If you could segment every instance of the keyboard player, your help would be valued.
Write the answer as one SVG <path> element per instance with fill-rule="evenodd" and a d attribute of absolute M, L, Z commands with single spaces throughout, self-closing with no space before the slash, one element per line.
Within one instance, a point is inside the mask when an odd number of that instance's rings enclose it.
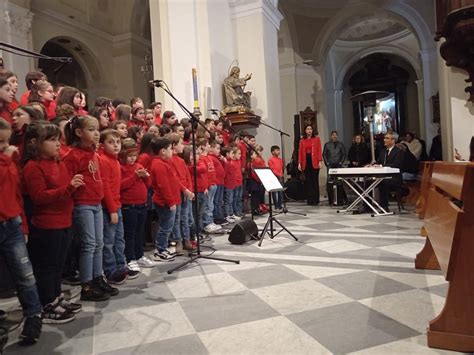
<path fill-rule="evenodd" d="M 403 151 L 395 145 L 398 139 L 398 134 L 394 132 L 385 134 L 384 139 L 384 149 L 382 149 L 378 157 L 377 162 L 378 165 L 395 168 L 399 168 L 402 172 L 403 156 Z M 379 192 L 380 204 L 384 209 L 388 211 L 388 204 L 390 191 L 400 189 L 402 183 L 401 176 L 397 176 L 383 181 L 378 186 Z"/>

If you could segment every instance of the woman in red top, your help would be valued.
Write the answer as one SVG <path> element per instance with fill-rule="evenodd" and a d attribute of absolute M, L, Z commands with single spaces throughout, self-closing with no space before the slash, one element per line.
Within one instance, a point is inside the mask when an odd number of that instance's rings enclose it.
<path fill-rule="evenodd" d="M 28 99 L 30 103 L 36 102 L 41 103 L 44 107 L 46 111 L 48 120 L 53 120 L 56 116 L 56 103 L 54 100 L 54 92 L 52 84 L 44 80 L 39 80 L 33 84 L 30 94 Z"/>
<path fill-rule="evenodd" d="M 25 141 L 24 160 L 26 164 L 24 168 L 24 177 L 25 187 L 33 205 L 30 236 L 28 244 L 28 248 L 37 284 L 38 292 L 43 308 L 42 318 L 44 323 L 65 323 L 75 319 L 75 313 L 81 310 L 82 305 L 66 302 L 61 296 L 61 285 L 62 273 L 71 240 L 71 233 L 73 202 L 72 195 L 77 188 L 84 185 L 83 176 L 79 174 L 72 177 L 64 164 L 59 159 L 60 139 L 61 133 L 58 127 L 52 124 L 39 122 L 31 124 L 26 133 Z"/>
<path fill-rule="evenodd" d="M 319 191 L 319 172 L 321 167 L 322 155 L 321 141 L 311 124 L 306 124 L 304 128 L 304 136 L 300 139 L 298 159 L 298 170 L 305 173 L 305 187 L 308 198 L 306 203 L 309 205 L 318 205 L 320 200 Z"/>

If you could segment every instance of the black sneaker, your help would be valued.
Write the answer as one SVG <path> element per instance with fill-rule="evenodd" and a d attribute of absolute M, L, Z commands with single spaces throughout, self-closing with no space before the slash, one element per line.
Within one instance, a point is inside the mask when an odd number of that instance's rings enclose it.
<path fill-rule="evenodd" d="M 6 319 L 7 317 L 7 312 L 3 311 L 5 310 L 0 310 L 0 321 L 2 321 Z"/>
<path fill-rule="evenodd" d="M 108 283 L 116 285 L 120 285 L 124 283 L 126 281 L 127 277 L 127 271 L 125 270 L 117 270 L 114 272 L 108 277 L 107 278 Z"/>
<path fill-rule="evenodd" d="M 76 272 L 72 275 L 70 275 L 64 278 L 63 277 L 62 283 L 66 285 L 75 286 L 77 286 L 81 284 L 81 282 L 79 272 Z"/>
<path fill-rule="evenodd" d="M 175 254 L 170 253 L 168 250 L 158 251 L 157 249 L 154 254 L 154 259 L 155 261 L 166 262 L 173 261 L 175 258 Z"/>
<path fill-rule="evenodd" d="M 79 313 L 82 309 L 82 305 L 78 303 L 70 302 L 65 300 L 64 297 L 60 296 L 58 302 L 60 306 L 69 311 L 73 313 Z"/>
<path fill-rule="evenodd" d="M 91 281 L 87 283 L 83 284 L 81 292 L 81 300 L 84 301 L 92 301 L 96 302 L 105 301 L 111 298 L 110 294 L 98 287 L 94 287 Z"/>
<path fill-rule="evenodd" d="M 42 319 L 38 316 L 32 316 L 25 319 L 22 331 L 19 337 L 20 339 L 20 344 L 25 345 L 30 345 L 35 343 L 38 341 L 41 334 L 42 324 Z"/>
<path fill-rule="evenodd" d="M 127 272 L 127 279 L 134 279 L 138 278 L 138 277 L 140 273 L 139 271 L 135 270 L 128 269 Z"/>
<path fill-rule="evenodd" d="M 62 324 L 67 323 L 75 319 L 76 315 L 70 311 L 60 306 L 59 303 L 52 303 L 45 306 L 42 313 L 42 322 L 45 324 Z"/>
<path fill-rule="evenodd" d="M 105 292 L 111 296 L 115 296 L 119 294 L 119 290 L 117 288 L 113 287 L 108 283 L 107 279 L 103 276 L 100 276 L 93 280 L 93 284 L 97 287 L 104 292 Z"/>

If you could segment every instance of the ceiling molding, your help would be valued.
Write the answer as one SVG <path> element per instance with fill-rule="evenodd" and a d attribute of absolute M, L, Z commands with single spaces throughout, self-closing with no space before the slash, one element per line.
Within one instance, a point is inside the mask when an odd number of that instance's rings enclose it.
<path fill-rule="evenodd" d="M 231 12 L 231 18 L 234 19 L 250 16 L 257 14 L 263 14 L 275 27 L 278 30 L 280 26 L 280 23 L 283 18 L 283 16 L 278 9 L 276 5 L 276 1 L 266 0 L 231 0 L 229 1 Z"/>

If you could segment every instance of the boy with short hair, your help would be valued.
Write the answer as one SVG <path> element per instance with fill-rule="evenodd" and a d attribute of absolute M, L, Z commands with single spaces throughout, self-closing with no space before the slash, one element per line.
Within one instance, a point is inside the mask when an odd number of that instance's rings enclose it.
<path fill-rule="evenodd" d="M 268 161 L 268 165 L 274 174 L 276 175 L 280 182 L 283 182 L 283 161 L 280 157 L 280 147 L 275 145 L 271 147 L 271 151 L 272 157 Z M 274 201 L 275 207 L 278 211 L 282 209 L 283 205 L 283 191 L 274 192 L 272 196 Z"/>
<path fill-rule="evenodd" d="M 225 172 L 224 167 L 224 157 L 220 154 L 221 148 L 220 144 L 215 140 L 210 143 L 210 150 L 208 156 L 213 163 L 215 170 L 216 179 L 216 183 L 217 189 L 214 198 L 214 203 L 213 216 L 215 224 L 224 224 L 225 220 L 223 204 Z"/>
<path fill-rule="evenodd" d="M 110 283 L 115 284 L 121 284 L 125 281 L 127 277 L 132 279 L 138 277 L 138 271 L 128 268 L 125 255 L 125 245 L 121 199 L 120 193 L 121 179 L 121 167 L 118 158 L 121 148 L 121 139 L 118 131 L 111 129 L 107 129 L 101 132 L 100 139 L 100 171 L 103 183 L 104 195 L 102 203 L 103 207 L 104 229 L 103 268 L 105 275 Z"/>
<path fill-rule="evenodd" d="M 168 239 L 173 230 L 175 222 L 177 205 L 181 204 L 180 187 L 175 182 L 177 178 L 171 163 L 173 153 L 170 140 L 162 137 L 152 140 L 151 147 L 155 155 L 152 161 L 150 171 L 152 181 L 153 193 L 152 199 L 156 209 L 159 219 L 159 227 L 155 239 L 155 250 L 154 257 L 156 261 L 171 261 L 175 258 L 175 254 L 171 253 L 168 249 Z"/>
<path fill-rule="evenodd" d="M 210 233 L 218 231 L 222 229 L 222 227 L 214 223 L 213 213 L 214 209 L 214 198 L 217 190 L 216 179 L 216 173 L 214 164 L 212 160 L 208 155 L 210 148 L 209 142 L 206 138 L 198 139 L 197 146 L 200 150 L 200 160 L 204 162 L 207 167 L 208 187 L 208 191 L 206 199 L 204 201 L 205 205 L 204 207 L 203 220 L 202 218 L 203 223 L 204 231 Z"/>

